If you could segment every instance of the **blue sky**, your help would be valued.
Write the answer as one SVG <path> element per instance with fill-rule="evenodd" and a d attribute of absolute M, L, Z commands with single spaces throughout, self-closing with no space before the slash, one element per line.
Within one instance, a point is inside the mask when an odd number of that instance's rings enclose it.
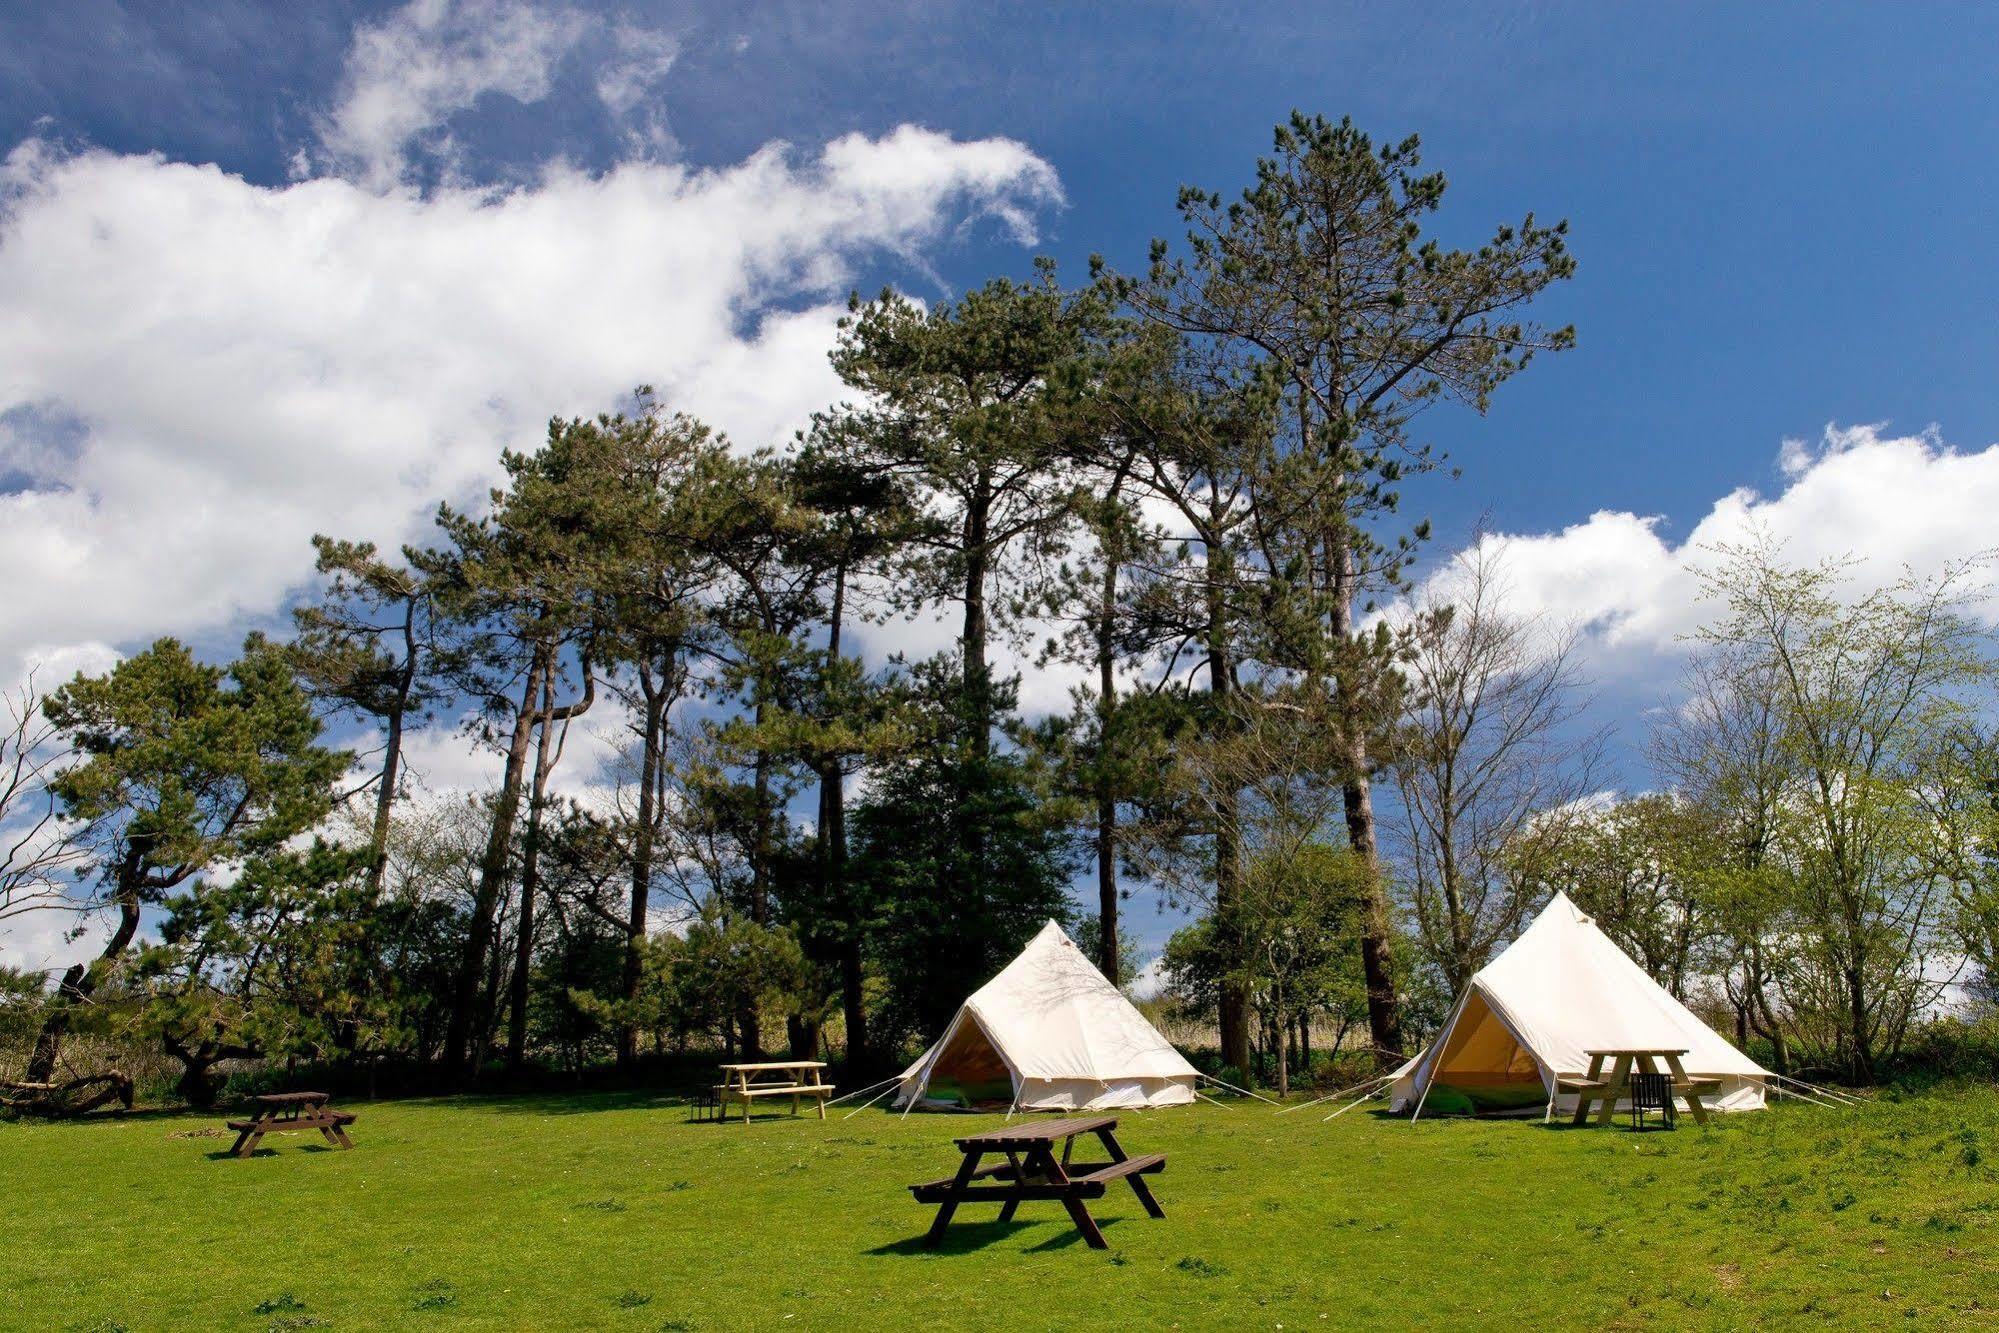
<path fill-rule="evenodd" d="M 983 6 L 617 6 L 602 11 L 676 34 L 682 51 L 659 96 L 686 161 L 733 163 L 774 138 L 802 144 L 914 122 L 959 136 L 1018 138 L 1059 170 L 1069 205 L 1048 220 L 1043 248 L 1077 269 L 1094 250 L 1135 263 L 1148 236 L 1172 232 L 1171 197 L 1179 182 L 1236 187 L 1275 123 L 1293 107 L 1354 118 L 1380 136 L 1416 131 L 1453 184 L 1442 230 L 1462 240 L 1526 209 L 1572 219 L 1580 274 L 1548 310 L 1579 325 L 1580 347 L 1506 390 L 1488 421 L 1435 424 L 1467 475 L 1420 496 L 1450 531 L 1486 513 L 1502 528 L 1548 528 L 1608 505 L 1686 520 L 1734 485 L 1770 486 L 1779 442 L 1835 422 L 1938 423 L 1953 442 L 1999 439 L 1992 370 L 1999 361 L 1999 271 L 1987 254 L 1999 226 L 1999 100 L 1989 90 L 1999 13 L 1988 6 L 1452 5 L 1418 16 L 1388 5 L 1020 6 L 995 19 Z M 131 152 L 155 151 L 277 182 L 314 109 L 332 101 L 354 25 L 391 5 L 122 6 L 98 2 L 0 20 L 0 140 L 42 132 Z M 464 126 L 483 173 L 516 171 L 557 151 L 601 167 L 620 155 L 618 137 L 589 99 L 555 96 L 530 108 L 496 97 Z M 1017 249 L 963 244 L 936 256 L 937 271 L 958 286 L 1026 263 Z"/>
<path fill-rule="evenodd" d="M 1415 132 L 1452 184 L 1437 232 L 1465 244 L 1527 211 L 1569 219 L 1580 272 L 1539 313 L 1578 326 L 1579 345 L 1502 389 L 1488 418 L 1444 409 L 1423 423 L 1464 472 L 1411 487 L 1410 509 L 1438 520 L 1440 561 L 1482 523 L 1509 547 L 1522 607 L 1582 626 L 1618 782 L 1642 787 L 1644 716 L 1670 701 L 1681 637 L 1700 617 L 1684 572 L 1706 542 L 1765 527 L 1807 556 L 1855 551 L 1883 571 L 1984 551 L 1999 507 L 1999 265 L 1999 100 L 1989 90 L 1999 11 L 1980 6 L 1226 5 L 1045 6 L 777 4 L 750 7 L 462 0 L 396 5 L 120 5 L 101 1 L 0 13 L 0 548 L 21 579 L 0 620 L 0 670 L 97 666 L 165 631 L 218 651 L 279 616 L 310 568 L 305 536 L 322 528 L 393 541 L 420 534 L 436 497 L 476 497 L 502 444 L 529 443 L 548 414 L 594 410 L 643 379 L 748 439 L 777 438 L 832 393 L 822 355 L 839 298 L 890 281 L 931 299 L 1051 253 L 1078 276 L 1092 252 L 1135 267 L 1185 182 L 1233 193 L 1292 108 L 1354 119 L 1380 138 Z M 438 785 L 480 780 L 481 765 L 444 739 L 427 758 Z M 873 647 L 942 646 L 933 628 L 882 631 Z"/>

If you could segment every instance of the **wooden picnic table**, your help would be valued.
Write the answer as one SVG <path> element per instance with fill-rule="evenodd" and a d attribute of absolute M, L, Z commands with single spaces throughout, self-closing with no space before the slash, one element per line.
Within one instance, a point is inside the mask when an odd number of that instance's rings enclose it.
<path fill-rule="evenodd" d="M 954 1140 L 964 1157 L 954 1177 L 909 1186 L 917 1202 L 938 1204 L 938 1212 L 923 1242 L 928 1248 L 937 1246 L 959 1203 L 1001 1202 L 1000 1222 L 1011 1222 L 1021 1201 L 1059 1200 L 1090 1247 L 1103 1250 L 1108 1245 L 1084 1201 L 1103 1197 L 1110 1181 L 1125 1179 L 1148 1214 L 1156 1219 L 1166 1216 L 1141 1176 L 1163 1171 L 1167 1160 L 1163 1154 L 1130 1157 L 1115 1139 L 1116 1117 L 1093 1116 L 1037 1123 L 1027 1122 Z M 1073 1142 L 1082 1135 L 1095 1135 L 1110 1159 L 1105 1163 L 1072 1164 Z M 988 1154 L 1002 1154 L 1006 1161 L 982 1169 L 979 1163 Z M 1062 1145 L 1059 1161 L 1053 1151 L 1058 1140 Z"/>
<path fill-rule="evenodd" d="M 803 1098 L 815 1098 L 819 1118 L 825 1120 L 825 1100 L 835 1089 L 824 1081 L 825 1061 L 780 1061 L 776 1062 L 734 1063 L 720 1065 L 725 1080 L 714 1089 L 722 1115 L 726 1119 L 726 1103 L 733 1100 L 742 1102 L 744 1124 L 748 1124 L 754 1100 L 762 1097 L 791 1096 L 793 1116 L 797 1115 Z"/>
<path fill-rule="evenodd" d="M 1717 1078 L 1694 1078 L 1686 1074 L 1681 1061 L 1687 1049 L 1631 1048 L 1586 1051 L 1591 1066 L 1583 1077 L 1564 1076 L 1558 1079 L 1558 1090 L 1577 1094 L 1577 1104 L 1571 1124 L 1579 1127 L 1587 1122 L 1592 1101 L 1599 1103 L 1595 1122 L 1600 1126 L 1609 1123 L 1617 1103 L 1626 1096 L 1634 1064 L 1641 1073 L 1670 1072 L 1674 1094 L 1684 1100 L 1698 1124 L 1707 1124 L 1707 1110 L 1699 1098 L 1702 1093 L 1718 1090 L 1722 1081 Z M 1608 1077 L 1603 1073 L 1606 1060 L 1613 1063 Z"/>
<path fill-rule="evenodd" d="M 238 1137 L 229 1154 L 243 1158 L 252 1155 L 264 1134 L 316 1128 L 328 1142 L 341 1149 L 353 1147 L 345 1128 L 358 1118 L 357 1114 L 331 1109 L 329 1094 L 315 1091 L 299 1091 L 287 1093 L 261 1095 L 252 1099 L 258 1106 L 251 1119 L 227 1121 L 227 1127 L 238 1132 Z"/>

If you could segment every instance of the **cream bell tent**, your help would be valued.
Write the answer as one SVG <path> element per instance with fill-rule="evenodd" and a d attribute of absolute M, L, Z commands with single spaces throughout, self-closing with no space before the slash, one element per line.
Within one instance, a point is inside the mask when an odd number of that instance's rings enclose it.
<path fill-rule="evenodd" d="M 1557 1077 L 1586 1075 L 1590 1050 L 1684 1049 L 1683 1066 L 1689 1075 L 1721 1078 L 1721 1088 L 1706 1104 L 1725 1110 L 1761 1109 L 1768 1073 L 1710 1028 L 1640 968 L 1564 895 L 1559 894 L 1516 941 L 1473 977 L 1433 1044 L 1396 1072 L 1389 1097 L 1392 1109 L 1414 1108 L 1430 1088 L 1453 1090 L 1482 1107 L 1542 1106 L 1556 1094 Z M 1556 1109 L 1573 1109 L 1573 1094 L 1562 1094 Z"/>
<path fill-rule="evenodd" d="M 1193 1103 L 1197 1072 L 1096 968 L 1055 922 L 1049 921 L 1014 961 L 961 1005 L 938 1042 L 901 1074 L 896 1104 L 906 1106 L 920 1099 L 1006 1102 L 1025 1110 L 1144 1108 Z"/>

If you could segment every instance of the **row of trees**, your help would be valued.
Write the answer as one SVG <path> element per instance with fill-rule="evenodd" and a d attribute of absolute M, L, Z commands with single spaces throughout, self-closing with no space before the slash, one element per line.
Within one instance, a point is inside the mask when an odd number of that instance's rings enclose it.
<path fill-rule="evenodd" d="M 609 1028 L 621 1063 L 673 1012 L 754 1053 L 776 1006 L 801 1046 L 837 1006 L 849 1059 L 863 1061 L 936 1024 L 1043 915 L 1063 915 L 1076 852 L 1095 862 L 1099 957 L 1117 971 L 1121 872 L 1152 877 L 1209 920 L 1222 1060 L 1248 1067 L 1255 952 L 1267 958 L 1276 919 L 1353 964 L 1374 1046 L 1401 1048 L 1394 928 L 1371 791 L 1399 708 L 1398 635 L 1362 626 L 1373 601 L 1396 591 L 1425 528 L 1400 519 L 1400 486 L 1439 463 L 1411 434 L 1417 413 L 1447 399 L 1483 410 L 1497 385 L 1571 337 L 1518 313 L 1572 269 L 1560 225 L 1505 225 L 1477 249 L 1450 249 L 1423 233 L 1445 190 L 1410 140 L 1378 146 L 1352 125 L 1294 116 L 1240 199 L 1184 190 L 1185 245 L 1156 244 L 1147 267 L 1065 287 L 1050 265 L 927 309 L 891 291 L 853 305 L 832 360 L 853 396 L 783 450 L 741 451 L 643 394 L 624 414 L 554 422 L 539 451 L 505 456 L 507 483 L 479 513 L 440 508 L 438 543 L 391 560 L 367 545 L 319 539 L 323 589 L 284 646 L 255 642 L 226 674 L 168 642 L 50 697 L 46 716 L 82 758 L 47 787 L 121 922 L 97 959 L 62 979 L 27 1073 L 49 1077 L 65 1030 L 114 977 L 174 1000 L 146 1008 L 190 1070 L 243 1052 L 401 1050 L 470 1071 L 490 1052 L 517 1066 L 556 1029 Z M 504 757 L 497 787 L 466 808 L 419 819 L 402 805 L 410 736 L 455 717 Z M 1028 726 L 997 656 L 1004 645 L 1070 661 L 1091 674 L 1071 715 Z M 956 615 L 954 651 L 870 672 L 848 648 L 855 623 L 942 612 Z M 586 714 L 622 730 L 615 798 L 591 808 L 558 798 L 557 768 Z M 360 836 L 296 845 L 353 802 L 347 757 L 319 746 L 315 713 L 356 716 L 375 729 Z M 1340 946 L 1261 885 L 1338 881 Z M 252 1009 L 266 992 L 315 1017 L 281 1040 Z M 222 716 L 283 726 L 244 749 L 209 739 Z M 662 936 L 651 913 L 665 896 L 702 928 Z M 133 954 L 142 911 L 165 905 L 161 946 Z M 1283 1026 L 1316 1002 L 1307 987 L 1262 1016 Z"/>
<path fill-rule="evenodd" d="M 1466 250 L 1424 236 L 1445 189 L 1411 140 L 1378 146 L 1350 125 L 1294 116 L 1238 200 L 1184 190 L 1185 244 L 1156 243 L 1147 266 L 1066 286 L 1049 264 L 928 309 L 890 291 L 851 306 L 832 359 L 851 396 L 782 448 L 741 449 L 642 390 L 621 413 L 554 421 L 538 450 L 504 455 L 505 483 L 475 512 L 440 506 L 435 542 L 390 557 L 366 544 L 317 538 L 320 584 L 283 644 L 256 637 L 223 669 L 168 640 L 22 709 L 0 824 L 21 834 L 0 883 L 0 914 L 64 901 L 79 871 L 116 928 L 50 992 L 11 980 L 0 1006 L 36 1015 L 25 1083 L 59 1082 L 67 1038 L 82 1027 L 153 1038 L 181 1064 L 185 1096 L 211 1097 L 219 1062 L 249 1056 L 418 1063 L 464 1078 L 490 1063 L 617 1061 L 700 1038 L 754 1055 L 775 1040 L 816 1051 L 835 1024 L 848 1062 L 873 1068 L 940 1023 L 1047 916 L 1068 917 L 1072 881 L 1095 879 L 1094 947 L 1107 974 L 1123 970 L 1125 883 L 1147 882 L 1199 917 L 1165 959 L 1178 996 L 1213 1016 L 1225 1065 L 1309 1052 L 1315 1019 L 1389 1060 L 1408 1050 L 1438 1006 L 1558 886 L 1585 901 L 1678 990 L 1725 976 L 1745 1033 L 1835 1047 L 1861 1071 L 1923 1005 L 1920 952 L 1964 922 L 1985 833 L 1974 817 L 1987 746 L 1946 706 L 1980 671 L 1968 622 L 1946 597 L 1929 606 L 1929 648 L 1900 643 L 1912 591 L 1867 603 L 1826 642 L 1882 644 L 1880 674 L 1922 676 L 1857 774 L 1855 720 L 1809 722 L 1866 665 L 1785 666 L 1803 608 L 1755 609 L 1782 592 L 1822 619 L 1850 614 L 1817 575 L 1740 561 L 1720 584 L 1733 599 L 1699 660 L 1710 730 L 1674 733 L 1674 796 L 1598 805 L 1567 641 L 1511 619 L 1490 572 L 1474 564 L 1448 597 L 1406 608 L 1406 575 L 1428 528 L 1402 517 L 1402 488 L 1442 463 L 1414 434 L 1423 409 L 1450 400 L 1484 411 L 1499 385 L 1573 335 L 1529 321 L 1523 310 L 1573 270 L 1561 227 L 1525 220 Z M 1923 904 L 1884 882 L 1881 836 L 1855 831 L 1849 799 L 1894 777 L 1906 838 L 1957 820 L 1953 880 L 1933 854 Z M 473 796 L 423 797 L 408 772 L 414 738 L 455 726 L 498 757 L 498 780 Z M 1752 840 L 1743 830 L 1739 709 L 1752 698 L 1785 724 Z M 1066 715 L 1023 718 L 1008 654 L 1064 663 L 1081 681 Z M 949 652 L 866 664 L 853 640 L 938 615 L 953 626 Z M 587 796 L 562 779 L 571 741 L 610 751 Z M 1948 731 L 1957 768 L 1910 768 Z M 352 753 L 322 745 L 322 725 L 357 735 Z"/>

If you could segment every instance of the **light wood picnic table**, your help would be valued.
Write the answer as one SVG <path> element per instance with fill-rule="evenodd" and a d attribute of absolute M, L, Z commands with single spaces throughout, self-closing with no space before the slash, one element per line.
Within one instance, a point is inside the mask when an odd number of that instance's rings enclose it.
<path fill-rule="evenodd" d="M 1609 1123 L 1617 1103 L 1627 1095 L 1634 1063 L 1640 1073 L 1669 1072 L 1672 1076 L 1674 1094 L 1684 1100 L 1698 1124 L 1707 1124 L 1707 1112 L 1699 1094 L 1719 1089 L 1720 1079 L 1689 1077 L 1680 1059 L 1689 1052 L 1685 1049 L 1641 1048 L 1586 1050 L 1591 1062 L 1584 1077 L 1564 1076 L 1558 1080 L 1559 1090 L 1577 1093 L 1577 1106 L 1571 1123 L 1577 1127 L 1587 1123 L 1592 1102 L 1598 1103 L 1596 1121 L 1599 1126 Z M 1608 1077 L 1603 1074 L 1606 1061 L 1612 1062 Z"/>
<path fill-rule="evenodd" d="M 1129 1157 L 1116 1140 L 1117 1118 L 1098 1116 L 1014 1125 L 954 1140 L 964 1157 L 955 1177 L 909 1186 L 917 1202 L 938 1204 L 938 1211 L 923 1243 L 935 1248 L 960 1202 L 1001 1202 L 1000 1222 L 1011 1221 L 1021 1201 L 1052 1200 L 1061 1202 L 1091 1248 L 1108 1247 L 1084 1200 L 1103 1197 L 1109 1182 L 1125 1178 L 1150 1217 L 1163 1218 L 1165 1214 L 1141 1177 L 1163 1171 L 1167 1160 L 1163 1154 Z M 1107 1163 L 1072 1164 L 1070 1158 L 1076 1137 L 1094 1134 L 1110 1159 Z M 989 1152 L 1004 1155 L 1006 1162 L 980 1170 L 980 1159 Z M 1063 1143 L 1059 1162 L 1053 1150 L 1057 1141 Z M 988 1186 L 973 1183 L 982 1179 L 996 1181 Z"/>
<path fill-rule="evenodd" d="M 748 1124 L 754 1100 L 761 1097 L 791 1096 L 793 1116 L 798 1114 L 802 1099 L 808 1097 L 816 1100 L 819 1119 L 825 1119 L 825 1101 L 834 1089 L 822 1077 L 827 1063 L 820 1061 L 777 1061 L 773 1062 L 729 1063 L 720 1065 L 725 1080 L 715 1090 L 722 1104 L 732 1100 L 742 1102 L 744 1124 Z"/>

